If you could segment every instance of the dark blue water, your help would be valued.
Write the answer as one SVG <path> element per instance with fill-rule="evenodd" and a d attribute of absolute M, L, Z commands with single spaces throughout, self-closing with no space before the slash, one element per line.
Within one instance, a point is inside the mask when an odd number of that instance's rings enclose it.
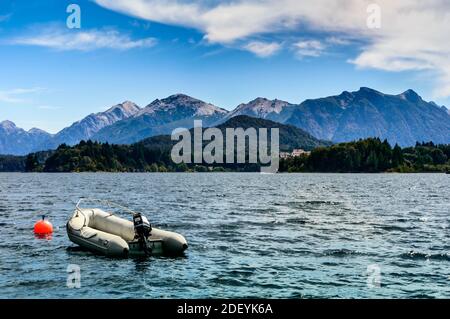
<path fill-rule="evenodd" d="M 292 174 L 284 175 L 235 174 L 0 174 L 0 298 L 206 298 L 210 297 L 365 298 L 450 297 L 450 176 L 445 174 L 401 175 L 386 175 Z M 185 257 L 177 258 L 152 257 L 144 260 L 130 259 L 109 259 L 77 249 L 67 238 L 65 224 L 78 199 L 84 196 L 112 200 L 146 213 L 155 226 L 181 233 L 186 237 L 190 245 Z M 51 240 L 35 239 L 31 228 L 41 213 L 46 213 L 56 229 Z M 68 264 L 80 265 L 81 273 L 81 288 L 75 289 L 66 287 Z"/>

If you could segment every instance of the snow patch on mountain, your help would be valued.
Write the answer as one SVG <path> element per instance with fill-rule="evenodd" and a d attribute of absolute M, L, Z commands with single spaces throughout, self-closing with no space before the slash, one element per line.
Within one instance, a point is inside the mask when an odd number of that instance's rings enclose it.
<path fill-rule="evenodd" d="M 288 102 L 276 99 L 272 100 L 260 97 L 259 97 L 254 100 L 247 103 L 240 104 L 235 110 L 230 113 L 229 117 L 232 117 L 240 115 L 247 115 L 262 118 L 266 118 L 270 114 L 274 113 L 276 114 L 280 114 L 286 106 L 292 105 Z"/>

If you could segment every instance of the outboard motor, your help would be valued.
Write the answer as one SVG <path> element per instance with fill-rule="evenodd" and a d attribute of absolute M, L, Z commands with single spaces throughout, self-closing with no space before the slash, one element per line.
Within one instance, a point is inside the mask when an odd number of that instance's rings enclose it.
<path fill-rule="evenodd" d="M 152 230 L 151 224 L 149 222 L 147 218 L 140 213 L 134 213 L 133 216 L 134 230 L 140 244 L 141 249 L 143 249 L 147 256 L 151 254 L 151 249 L 148 245 L 147 237 L 148 238 L 149 237 Z"/>

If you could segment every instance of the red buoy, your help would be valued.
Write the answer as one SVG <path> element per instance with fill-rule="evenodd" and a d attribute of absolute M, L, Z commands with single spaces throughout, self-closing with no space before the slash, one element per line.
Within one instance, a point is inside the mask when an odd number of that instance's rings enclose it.
<path fill-rule="evenodd" d="M 53 227 L 51 223 L 49 221 L 45 220 L 45 216 L 42 216 L 42 219 L 36 222 L 34 226 L 34 233 L 37 235 L 48 235 L 53 233 Z"/>

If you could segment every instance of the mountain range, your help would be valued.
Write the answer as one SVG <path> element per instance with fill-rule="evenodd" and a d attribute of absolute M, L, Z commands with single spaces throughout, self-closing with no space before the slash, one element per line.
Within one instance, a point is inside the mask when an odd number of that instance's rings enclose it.
<path fill-rule="evenodd" d="M 217 126 L 237 116 L 244 115 L 268 120 L 294 126 L 303 130 L 320 140 L 327 140 L 335 142 L 345 142 L 368 137 L 377 137 L 388 140 L 392 145 L 410 146 L 417 142 L 428 141 L 444 144 L 450 143 L 450 112 L 446 107 L 437 105 L 433 102 L 426 102 L 412 89 L 397 95 L 390 95 L 365 87 L 353 92 L 344 92 L 339 95 L 316 99 L 309 99 L 299 104 L 291 103 L 277 99 L 271 100 L 260 97 L 248 103 L 240 104 L 232 112 L 183 94 L 177 94 L 161 100 L 157 99 L 143 108 L 129 101 L 116 105 L 103 112 L 90 115 L 53 135 L 39 129 L 23 130 L 10 121 L 0 122 L 0 154 L 22 155 L 42 150 L 53 149 L 61 144 L 76 145 L 79 141 L 88 139 L 118 144 L 131 144 L 153 136 L 168 134 L 174 129 L 180 127 L 191 128 L 195 119 L 203 121 L 203 126 Z"/>
<path fill-rule="evenodd" d="M 35 128 L 28 131 L 17 127 L 13 122 L 5 120 L 7 121 L 0 122 L 0 154 L 21 155 L 37 151 L 40 145 L 49 145 L 52 138 L 52 135 L 42 130 Z"/>
<path fill-rule="evenodd" d="M 210 126 L 224 118 L 228 111 L 213 105 L 182 94 L 177 94 L 161 100 L 157 99 L 127 119 L 113 124 L 100 130 L 100 131 L 92 136 L 93 140 L 118 144 L 130 144 L 152 136 L 167 134 L 171 133 L 175 129 L 181 127 L 189 128 L 193 126 L 193 120 L 203 120 L 203 126 Z"/>
<path fill-rule="evenodd" d="M 127 101 L 111 107 L 107 111 L 89 115 L 83 119 L 74 123 L 70 126 L 53 135 L 39 129 L 34 128 L 28 131 L 19 128 L 13 123 L 9 121 L 0 122 L 0 154 L 19 155 L 24 155 L 37 151 L 55 149 L 61 144 L 75 145 L 82 140 L 87 140 L 92 138 L 92 136 L 103 128 L 111 125 L 119 121 L 124 120 L 140 111 L 140 108 L 132 102 Z"/>

